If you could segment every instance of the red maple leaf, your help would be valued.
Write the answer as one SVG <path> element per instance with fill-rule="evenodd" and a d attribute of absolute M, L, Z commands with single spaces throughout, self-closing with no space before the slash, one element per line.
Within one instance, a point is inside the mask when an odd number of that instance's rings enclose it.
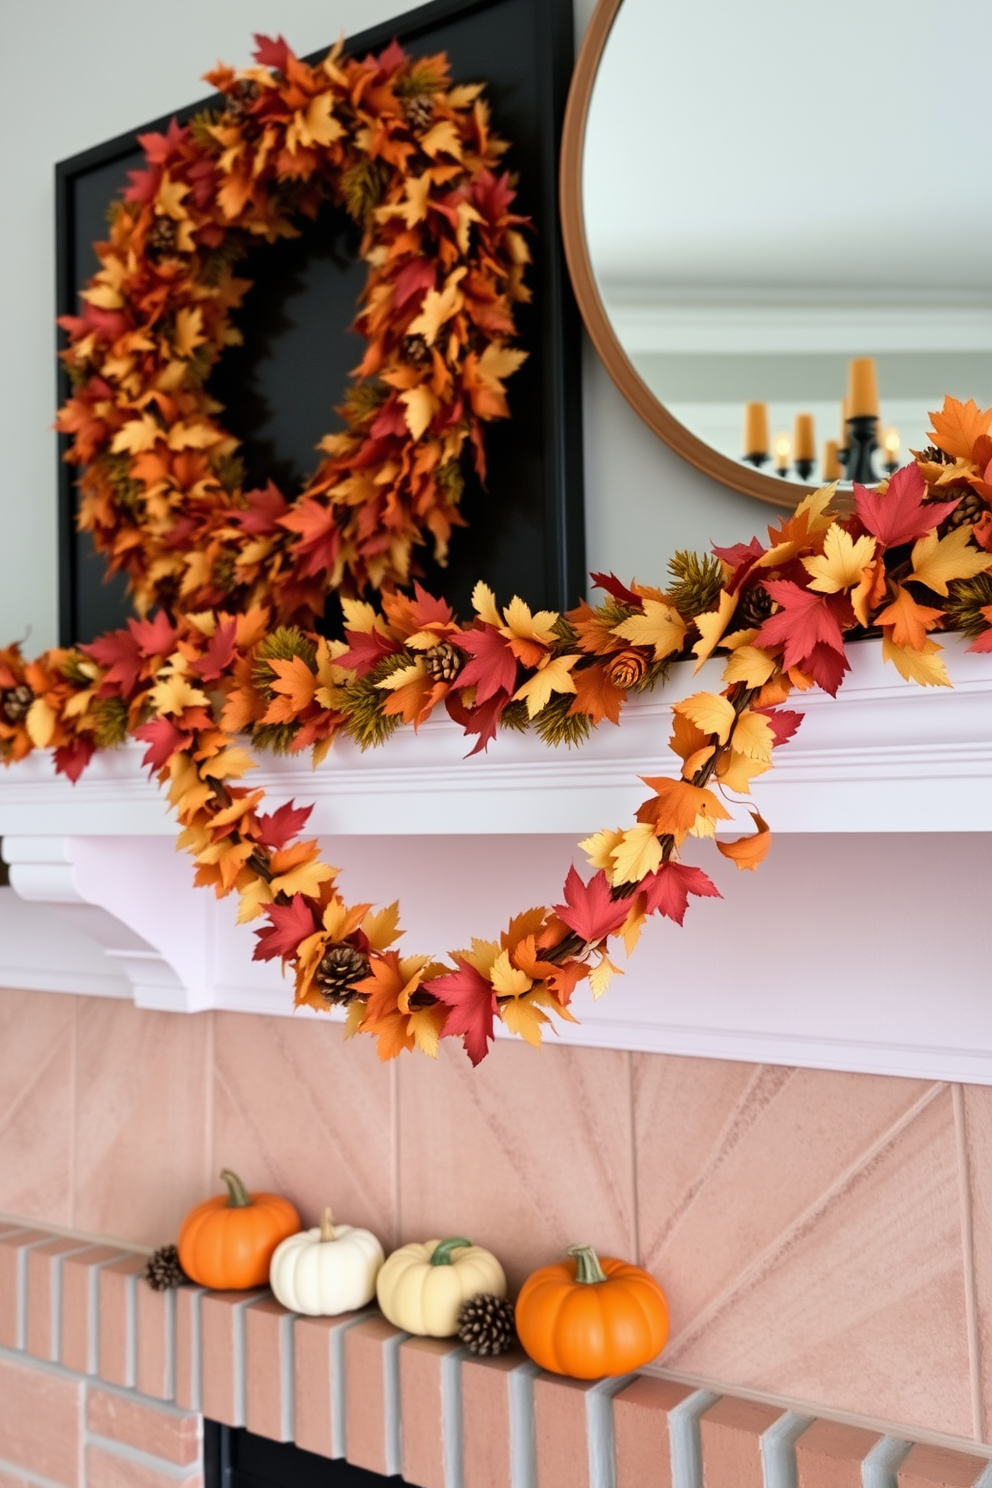
<path fill-rule="evenodd" d="M 135 689 L 141 672 L 142 658 L 138 643 L 130 629 L 119 629 L 103 635 L 99 639 L 79 648 L 106 669 L 104 683 L 115 683 L 119 685 L 123 694 L 128 695 Z"/>
<path fill-rule="evenodd" d="M 832 646 L 821 642 L 814 646 L 809 656 L 804 659 L 802 669 L 813 677 L 818 686 L 830 695 L 835 696 L 846 672 L 850 669 L 845 653 L 834 650 Z"/>
<path fill-rule="evenodd" d="M 473 1065 L 478 1065 L 488 1052 L 488 1046 L 493 1038 L 493 1022 L 497 1004 L 494 990 L 490 982 L 469 963 L 455 955 L 458 971 L 432 980 L 429 990 L 451 1009 L 442 1036 L 461 1036 L 466 1051 Z"/>
<path fill-rule="evenodd" d="M 615 932 L 626 919 L 629 907 L 625 901 L 612 900 L 605 874 L 601 869 L 585 884 L 573 865 L 570 869 L 564 885 L 566 904 L 553 906 L 555 914 L 586 943 L 594 943 Z"/>
<path fill-rule="evenodd" d="M 193 666 L 193 671 L 205 682 L 217 681 L 228 671 L 236 651 L 236 636 L 237 622 L 233 617 L 220 622 L 204 650 L 203 654 Z"/>
<path fill-rule="evenodd" d="M 493 627 L 484 625 L 477 629 L 459 634 L 458 647 L 473 657 L 459 674 L 458 687 L 477 686 L 477 702 L 485 702 L 501 691 L 511 696 L 516 686 L 517 660 L 505 638 Z"/>
<path fill-rule="evenodd" d="M 478 740 L 466 758 L 486 749 L 498 731 L 499 720 L 509 696 L 503 691 L 483 703 L 467 708 L 456 693 L 449 694 L 445 702 L 446 710 L 455 722 L 459 724 L 467 735 L 478 734 Z"/>
<path fill-rule="evenodd" d="M 829 603 L 829 597 L 799 586 L 790 580 L 768 580 L 765 584 L 768 593 L 782 608 L 765 621 L 755 638 L 756 646 L 784 646 L 783 662 L 786 669 L 803 664 L 818 644 L 823 644 L 843 654 L 843 638 L 837 618 Z"/>
<path fill-rule="evenodd" d="M 56 772 L 65 775 L 74 783 L 79 779 L 96 750 L 96 744 L 90 738 L 77 737 L 57 748 L 54 755 Z"/>
<path fill-rule="evenodd" d="M 176 632 L 165 610 L 158 610 L 151 618 L 140 620 L 129 620 L 128 624 L 142 655 L 149 658 L 170 653 L 175 642 Z"/>
<path fill-rule="evenodd" d="M 947 502 L 923 504 L 923 498 L 927 492 L 926 480 L 916 463 L 901 468 L 891 479 L 885 494 L 869 490 L 858 483 L 854 484 L 854 496 L 858 515 L 867 531 L 876 536 L 885 547 L 894 547 L 913 541 L 939 525 L 957 506 L 960 498 Z"/>
<path fill-rule="evenodd" d="M 253 952 L 253 960 L 270 960 L 280 956 L 283 960 L 292 958 L 303 940 L 315 932 L 318 927 L 309 901 L 301 894 L 295 894 L 288 905 L 274 903 L 265 908 L 271 923 L 255 931 L 257 943 Z"/>
<path fill-rule="evenodd" d="M 144 152 L 147 160 L 150 164 L 159 165 L 165 164 L 169 158 L 185 141 L 189 133 L 188 127 L 181 127 L 174 116 L 170 121 L 165 135 L 154 131 L 136 136 L 138 144 Z"/>
<path fill-rule="evenodd" d="M 725 547 L 713 546 L 712 551 L 715 556 L 732 567 L 735 571 L 745 564 L 749 564 L 762 555 L 765 550 L 758 538 L 754 536 L 748 544 L 739 543 Z"/>
<path fill-rule="evenodd" d="M 281 35 L 274 39 L 261 34 L 255 34 L 254 38 L 256 45 L 254 54 L 255 60 L 262 66 L 267 66 L 285 73 L 288 58 L 291 54 L 288 45 Z"/>
<path fill-rule="evenodd" d="M 646 910 L 648 914 L 659 913 L 673 920 L 681 926 L 688 906 L 688 894 L 703 897 L 722 897 L 718 889 L 701 869 L 670 860 L 641 881 L 640 888 L 646 895 Z"/>
<path fill-rule="evenodd" d="M 289 512 L 290 508 L 278 487 L 270 480 L 265 487 L 246 493 L 245 499 L 249 509 L 245 512 L 231 514 L 231 520 L 237 522 L 243 530 L 257 536 L 270 535 L 274 532 L 281 519 Z"/>
<path fill-rule="evenodd" d="M 402 308 L 413 295 L 435 286 L 436 280 L 436 271 L 434 259 L 424 256 L 418 256 L 407 261 L 396 275 L 393 287 L 393 300 L 396 308 Z"/>
<path fill-rule="evenodd" d="M 641 598 L 626 586 L 612 573 L 592 572 L 590 576 L 594 585 L 605 590 L 623 603 L 638 608 L 642 603 Z"/>
<path fill-rule="evenodd" d="M 306 556 L 306 563 L 300 566 L 304 576 L 313 576 L 333 569 L 340 544 L 340 531 L 332 508 L 313 498 L 300 502 L 284 517 L 279 520 L 280 526 L 299 535 L 299 539 L 291 551 L 293 556 Z"/>
<path fill-rule="evenodd" d="M 752 710 L 766 718 L 774 735 L 773 748 L 785 743 L 794 736 L 806 715 L 795 711 L 775 708 L 757 708 Z"/>
<path fill-rule="evenodd" d="M 375 629 L 369 632 L 357 632 L 346 629 L 344 633 L 349 643 L 349 650 L 335 658 L 336 665 L 355 670 L 359 677 L 364 677 L 382 658 L 395 654 L 399 649 L 398 644 Z"/>
<path fill-rule="evenodd" d="M 286 847 L 290 841 L 302 831 L 314 809 L 313 805 L 297 808 L 292 800 L 281 806 L 271 814 L 264 814 L 258 818 L 258 838 L 266 846 L 275 850 L 280 850 Z"/>
<path fill-rule="evenodd" d="M 150 745 L 141 763 L 151 769 L 160 769 L 168 763 L 173 754 L 182 750 L 188 745 L 191 735 L 174 724 L 171 719 L 162 717 L 133 730 L 134 736 Z"/>

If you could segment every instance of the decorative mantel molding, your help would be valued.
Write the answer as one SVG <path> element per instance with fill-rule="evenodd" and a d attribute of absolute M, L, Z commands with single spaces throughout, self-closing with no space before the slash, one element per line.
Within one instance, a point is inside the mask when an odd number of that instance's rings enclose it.
<path fill-rule="evenodd" d="M 755 800 L 780 840 L 758 875 L 727 873 L 719 880 L 726 902 L 694 905 L 683 930 L 651 922 L 645 947 L 605 1002 L 581 1007 L 582 1027 L 561 1030 L 568 1042 L 992 1082 L 992 1014 L 986 988 L 981 834 L 991 829 L 992 725 L 992 657 L 968 654 L 959 638 L 948 638 L 946 656 L 954 690 L 920 689 L 902 681 L 871 642 L 852 647 L 853 671 L 836 701 L 815 693 L 794 702 L 807 715 L 797 737 L 777 753 L 775 771 L 754 785 Z M 716 679 L 680 665 L 663 693 L 629 705 L 620 728 L 603 725 L 583 749 L 551 751 L 532 736 L 502 735 L 482 757 L 464 760 L 465 737 L 444 717 L 364 755 L 342 740 L 315 773 L 306 759 L 265 757 L 253 777 L 275 805 L 290 798 L 316 803 L 310 827 L 327 839 L 328 860 L 344 868 L 351 897 L 403 900 L 409 948 L 441 952 L 471 934 L 493 934 L 511 911 L 556 894 L 578 837 L 629 818 L 645 794 L 637 776 L 674 772 L 668 702 Z M 142 747 L 131 745 L 97 758 L 77 786 L 55 776 L 49 757 L 38 754 L 0 774 L 0 831 L 12 887 L 0 891 L 0 984 L 131 997 L 139 1006 L 189 1012 L 214 1007 L 282 1014 L 291 1012 L 291 992 L 276 966 L 251 962 L 251 927 L 234 925 L 234 905 L 193 888 L 189 862 L 173 850 L 175 830 L 162 795 L 141 767 Z M 751 967 L 747 952 L 757 918 L 802 926 L 805 904 L 833 899 L 844 924 L 844 963 L 799 937 L 770 964 Z M 706 983 L 714 942 L 741 946 L 740 973 L 733 989 Z M 848 971 L 858 959 L 877 969 L 860 984 Z"/>

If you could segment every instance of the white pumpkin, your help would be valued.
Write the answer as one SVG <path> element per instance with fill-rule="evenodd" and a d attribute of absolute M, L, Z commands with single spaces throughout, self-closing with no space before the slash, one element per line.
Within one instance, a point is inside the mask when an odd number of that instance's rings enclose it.
<path fill-rule="evenodd" d="M 270 1269 L 270 1285 L 277 1300 L 291 1311 L 312 1316 L 330 1316 L 365 1307 L 375 1295 L 377 1275 L 384 1259 L 383 1248 L 374 1234 L 365 1229 L 334 1223 L 331 1208 L 324 1208 L 320 1227 L 298 1233 L 281 1242 L 273 1254 Z"/>
<path fill-rule="evenodd" d="M 493 1254 L 461 1237 L 446 1240 L 407 1244 L 391 1254 L 379 1271 L 376 1286 L 376 1295 L 382 1312 L 393 1325 L 418 1336 L 448 1337 L 457 1334 L 459 1311 L 465 1302 L 484 1292 L 503 1298 L 506 1294 L 506 1279 L 502 1266 Z"/>

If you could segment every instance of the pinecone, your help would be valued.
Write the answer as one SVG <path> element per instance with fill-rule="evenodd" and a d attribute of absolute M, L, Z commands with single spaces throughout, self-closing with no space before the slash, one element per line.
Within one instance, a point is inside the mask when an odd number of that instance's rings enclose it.
<path fill-rule="evenodd" d="M 362 952 L 351 946 L 339 944 L 331 946 L 320 962 L 315 975 L 318 992 L 329 1004 L 347 1005 L 354 997 L 352 989 L 355 983 L 368 976 L 370 972 L 370 962 Z"/>
<path fill-rule="evenodd" d="M 435 108 L 433 96 L 429 93 L 421 93 L 403 100 L 403 109 L 408 125 L 415 130 L 425 130 L 433 120 Z"/>
<path fill-rule="evenodd" d="M 157 1291 L 163 1291 L 177 1287 L 189 1279 L 181 1266 L 176 1245 L 167 1245 L 156 1250 L 147 1263 L 144 1275 L 150 1286 Z"/>
<path fill-rule="evenodd" d="M 165 216 L 160 216 L 156 220 L 148 234 L 147 241 L 147 250 L 150 256 L 155 258 L 167 255 L 175 251 L 177 234 L 177 227 L 175 222 L 172 218 Z"/>
<path fill-rule="evenodd" d="M 742 628 L 759 627 L 771 616 L 773 600 L 762 584 L 756 583 L 743 593 L 739 602 L 736 617 Z"/>
<path fill-rule="evenodd" d="M 423 654 L 428 673 L 435 682 L 453 682 L 460 671 L 463 663 L 462 653 L 448 641 L 443 640 Z"/>
<path fill-rule="evenodd" d="M 24 720 L 34 700 L 34 694 L 32 690 L 27 684 L 21 683 L 3 692 L 0 698 L 0 706 L 8 723 L 15 725 Z"/>
<path fill-rule="evenodd" d="M 257 82 L 253 79 L 239 79 L 227 99 L 226 109 L 228 114 L 236 120 L 244 118 L 248 111 L 248 105 L 259 96 L 260 90 Z"/>
<path fill-rule="evenodd" d="M 984 499 L 975 490 L 967 490 L 958 505 L 947 517 L 941 525 L 941 530 L 945 532 L 978 522 L 989 509 Z M 947 492 L 948 498 L 955 493 Z"/>
<path fill-rule="evenodd" d="M 619 689 L 627 690 L 637 685 L 643 680 L 648 668 L 646 660 L 638 651 L 626 650 L 614 655 L 607 667 L 607 676 L 612 685 Z"/>
<path fill-rule="evenodd" d="M 512 1301 L 490 1294 L 480 1294 L 463 1304 L 458 1316 L 458 1336 L 474 1355 L 495 1356 L 505 1352 L 512 1347 L 517 1340 Z"/>
<path fill-rule="evenodd" d="M 407 360 L 417 365 L 423 365 L 431 360 L 431 350 L 422 334 L 404 335 L 402 342 L 402 351 Z"/>
<path fill-rule="evenodd" d="M 949 455 L 944 451 L 933 445 L 929 445 L 924 450 L 917 452 L 912 450 L 911 453 L 918 454 L 925 462 L 946 465 L 952 465 L 955 463 L 953 457 Z"/>

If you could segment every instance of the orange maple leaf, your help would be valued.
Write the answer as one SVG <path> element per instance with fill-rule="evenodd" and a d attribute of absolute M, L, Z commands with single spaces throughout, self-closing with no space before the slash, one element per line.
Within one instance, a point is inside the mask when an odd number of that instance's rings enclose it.
<path fill-rule="evenodd" d="M 971 461 L 975 443 L 980 437 L 989 433 L 992 425 L 992 409 L 981 411 L 972 398 L 965 405 L 953 397 L 946 395 L 943 408 L 938 412 L 931 412 L 930 417 L 933 427 L 928 439 L 952 457 Z"/>
<path fill-rule="evenodd" d="M 576 695 L 569 709 L 569 715 L 583 713 L 590 717 L 593 725 L 597 725 L 607 718 L 614 724 L 619 724 L 624 695 L 610 681 L 603 666 L 595 665 L 572 672 Z"/>
<path fill-rule="evenodd" d="M 722 819 L 731 820 L 730 814 L 711 791 L 682 780 L 642 777 L 644 783 L 655 792 L 654 797 L 643 803 L 636 813 L 638 822 L 653 824 L 657 836 L 671 835 L 678 846 L 693 830 L 712 831 L 712 822 Z"/>
<path fill-rule="evenodd" d="M 755 870 L 765 857 L 770 847 L 772 838 L 768 826 L 757 811 L 750 813 L 755 824 L 756 832 L 750 836 L 725 843 L 718 841 L 716 845 L 722 855 L 735 863 L 739 870 Z"/>
<path fill-rule="evenodd" d="M 894 600 L 876 617 L 876 623 L 890 630 L 890 637 L 898 647 L 921 651 L 925 646 L 927 632 L 939 626 L 943 618 L 943 612 L 936 608 L 920 605 L 906 589 L 896 584 Z"/>

